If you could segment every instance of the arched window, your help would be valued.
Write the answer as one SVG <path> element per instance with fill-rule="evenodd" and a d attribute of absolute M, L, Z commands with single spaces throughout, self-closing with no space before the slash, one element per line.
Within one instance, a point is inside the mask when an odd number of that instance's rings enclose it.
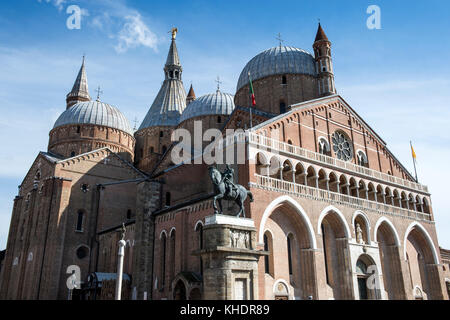
<path fill-rule="evenodd" d="M 78 232 L 83 232 L 83 228 L 84 212 L 81 210 L 79 210 L 77 215 L 77 219 L 76 230 Z"/>
<path fill-rule="evenodd" d="M 270 273 L 269 258 L 269 257 L 267 254 L 265 257 L 264 255 L 265 267 L 265 273 L 268 274 Z M 269 247 L 268 238 L 266 234 L 264 234 L 264 251 L 269 251 Z"/>
<path fill-rule="evenodd" d="M 282 84 L 285 85 L 287 84 L 287 77 L 286 76 L 282 76 Z"/>
<path fill-rule="evenodd" d="M 318 147 L 319 145 L 319 153 L 325 155 L 330 155 L 330 147 L 328 142 L 325 138 L 321 137 L 320 139 L 319 137 Z"/>
<path fill-rule="evenodd" d="M 132 216 L 132 212 L 129 208 L 129 210 L 127 210 L 126 218 L 129 220 L 130 220 Z"/>
<path fill-rule="evenodd" d="M 165 284 L 166 270 L 166 235 L 164 232 L 163 234 L 160 241 L 161 246 L 160 247 L 160 257 L 161 266 L 160 264 L 161 270 L 160 268 L 161 274 L 161 288 L 164 288 Z"/>
<path fill-rule="evenodd" d="M 291 275 L 293 274 L 292 261 L 292 246 L 291 239 L 292 235 L 289 235 L 287 238 L 287 245 L 288 255 L 288 259 L 289 275 Z"/>
<path fill-rule="evenodd" d="M 165 196 L 166 202 L 166 206 L 170 206 L 171 204 L 171 194 L 170 192 L 166 192 L 166 198 Z"/>
<path fill-rule="evenodd" d="M 359 150 L 357 154 L 357 161 L 359 166 L 367 167 L 368 165 L 368 160 L 366 155 L 363 151 Z"/>
<path fill-rule="evenodd" d="M 169 278 L 170 276 L 170 282 L 172 281 L 175 276 L 176 256 L 176 232 L 177 231 L 173 230 L 170 235 L 170 273 Z"/>
<path fill-rule="evenodd" d="M 198 249 L 202 250 L 203 248 L 203 225 L 200 223 L 198 223 L 195 230 L 197 233 L 198 245 Z M 200 273 L 202 276 L 203 274 L 203 262 L 201 257 L 199 257 Z"/>
<path fill-rule="evenodd" d="M 273 245 L 273 241 L 271 233 L 267 230 L 264 235 L 264 250 L 269 252 L 269 256 L 265 256 L 265 273 L 271 275 L 273 278 L 274 274 L 274 263 L 273 258 L 274 260 Z"/>
<path fill-rule="evenodd" d="M 280 114 L 282 114 L 286 112 L 286 105 L 284 101 L 280 101 L 280 107 L 279 105 L 280 109 Z"/>

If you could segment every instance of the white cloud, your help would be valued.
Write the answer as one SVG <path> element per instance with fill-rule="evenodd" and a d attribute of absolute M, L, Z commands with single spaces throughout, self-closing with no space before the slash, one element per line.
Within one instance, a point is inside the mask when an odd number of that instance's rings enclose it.
<path fill-rule="evenodd" d="M 156 36 L 147 26 L 142 20 L 141 16 L 138 13 L 132 16 L 131 15 L 125 17 L 126 22 L 121 30 L 118 35 L 119 42 L 115 48 L 118 53 L 122 53 L 126 52 L 129 48 L 135 48 L 142 45 L 143 46 L 151 48 L 157 52 L 157 44 L 158 40 Z"/>

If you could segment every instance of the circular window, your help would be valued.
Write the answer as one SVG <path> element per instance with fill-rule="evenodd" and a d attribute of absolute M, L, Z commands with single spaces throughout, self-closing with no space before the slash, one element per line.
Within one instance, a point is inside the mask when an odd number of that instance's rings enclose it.
<path fill-rule="evenodd" d="M 83 246 L 79 248 L 78 248 L 76 252 L 77 257 L 80 259 L 84 259 L 88 254 L 88 248 L 84 246 Z"/>
<path fill-rule="evenodd" d="M 337 156 L 338 159 L 345 161 L 350 161 L 353 157 L 353 150 L 352 145 L 348 137 L 342 132 L 336 132 L 332 135 L 333 149 L 334 151 Z"/>

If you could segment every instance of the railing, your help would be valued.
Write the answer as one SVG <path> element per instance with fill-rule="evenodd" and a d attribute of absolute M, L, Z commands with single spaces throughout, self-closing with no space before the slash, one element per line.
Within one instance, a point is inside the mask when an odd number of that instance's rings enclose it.
<path fill-rule="evenodd" d="M 251 183 L 254 187 L 284 193 L 315 200 L 320 200 L 336 204 L 348 205 L 357 209 L 373 211 L 385 215 L 406 217 L 411 219 L 431 222 L 431 215 L 424 213 L 410 210 L 372 201 L 354 197 L 342 194 L 307 186 L 255 174 L 257 184 Z"/>
<path fill-rule="evenodd" d="M 390 182 L 391 183 L 418 191 L 428 193 L 428 186 L 423 185 L 387 174 L 351 163 L 327 156 L 302 148 L 285 143 L 280 141 L 251 132 L 249 132 L 249 142 L 263 147 L 272 149 L 309 160 L 314 161 L 339 168 L 348 170 L 368 177 Z"/>

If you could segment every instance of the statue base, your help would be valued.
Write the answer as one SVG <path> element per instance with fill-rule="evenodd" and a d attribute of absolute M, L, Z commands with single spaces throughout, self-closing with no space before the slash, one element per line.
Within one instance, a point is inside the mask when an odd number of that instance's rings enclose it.
<path fill-rule="evenodd" d="M 206 300 L 251 300 L 258 299 L 258 262 L 260 257 L 268 254 L 268 252 L 256 250 L 257 239 L 254 221 L 250 219 L 246 219 L 223 215 L 213 215 L 206 218 L 203 230 L 204 244 L 204 249 L 194 252 L 194 254 L 202 256 L 203 265 L 203 285 L 204 291 L 203 298 Z"/>

